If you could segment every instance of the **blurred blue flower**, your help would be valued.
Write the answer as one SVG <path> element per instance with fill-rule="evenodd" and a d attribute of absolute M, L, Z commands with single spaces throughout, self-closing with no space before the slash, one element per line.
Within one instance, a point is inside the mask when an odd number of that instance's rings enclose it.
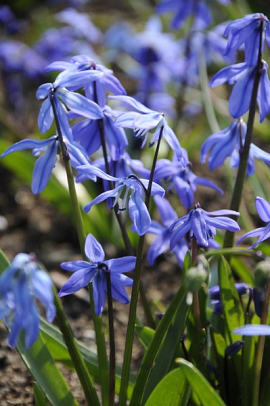
<path fill-rule="evenodd" d="M 156 8 L 157 12 L 162 13 L 169 11 L 174 11 L 174 16 L 171 23 L 172 28 L 177 29 L 181 27 L 189 16 L 194 16 L 194 28 L 199 29 L 204 29 L 210 25 L 212 20 L 212 15 L 210 10 L 206 3 L 202 0 L 199 1 L 195 0 L 190 0 L 187 2 L 184 0 L 166 0 L 160 2 Z M 225 5 L 230 4 L 230 0 L 216 0 L 220 3 Z"/>
<path fill-rule="evenodd" d="M 170 249 L 170 241 L 171 231 L 169 228 L 173 222 L 177 221 L 177 215 L 171 206 L 167 199 L 166 199 L 158 195 L 154 197 L 155 203 L 159 211 L 162 224 L 161 224 L 156 221 L 152 220 L 149 228 L 147 232 L 148 233 L 156 235 L 156 237 L 154 241 L 149 248 L 147 255 L 147 260 L 152 267 L 157 257 L 166 252 Z M 185 257 L 188 250 L 189 250 L 187 242 L 185 238 L 182 238 L 176 245 L 173 250 L 176 256 L 178 263 L 182 269 Z"/>
<path fill-rule="evenodd" d="M 219 210 L 211 212 L 208 212 L 199 207 L 201 205 L 196 205 L 187 215 L 179 219 L 170 226 L 172 232 L 170 245 L 172 250 L 178 242 L 188 233 L 190 232 L 191 236 L 196 238 L 198 244 L 204 246 L 209 247 L 209 240 L 213 238 L 216 234 L 216 228 L 221 229 L 226 229 L 230 231 L 236 231 L 241 230 L 237 222 L 227 217 L 222 217 L 220 216 L 231 215 L 239 216 L 240 213 L 230 210 Z"/>
<path fill-rule="evenodd" d="M 234 329 L 233 334 L 247 336 L 258 336 L 263 335 L 261 336 L 266 336 L 270 335 L 270 326 L 266 325 L 248 324 L 245 325 Z"/>
<path fill-rule="evenodd" d="M 185 158 L 183 164 L 183 160 L 177 160 L 174 156 L 173 163 L 167 159 L 161 159 L 157 161 L 156 168 L 154 175 L 154 181 L 159 183 L 162 178 L 168 186 L 166 191 L 172 191 L 174 188 L 181 202 L 186 209 L 188 209 L 193 205 L 194 201 L 194 194 L 198 185 L 209 187 L 213 189 L 222 194 L 223 192 L 215 183 L 207 179 L 197 176 L 192 172 L 191 168 L 192 166 L 190 162 L 188 162 L 188 157 L 186 151 L 182 149 Z M 186 161 L 189 164 L 185 164 Z"/>
<path fill-rule="evenodd" d="M 85 253 L 90 262 L 84 261 L 77 261 L 65 262 L 61 264 L 62 268 L 70 272 L 74 272 L 67 282 L 64 284 L 59 293 L 60 297 L 76 292 L 91 283 L 93 284 L 93 294 L 95 309 L 95 313 L 100 316 L 103 311 L 105 306 L 107 289 L 107 280 L 106 273 L 110 274 L 112 297 L 116 300 L 124 304 L 129 303 L 129 298 L 125 290 L 125 287 L 132 286 L 133 280 L 122 274 L 131 271 L 135 268 L 136 257 L 132 256 L 128 256 L 115 259 L 105 260 L 105 255 L 102 247 L 93 235 L 89 234 L 86 239 L 85 244 Z"/>
<path fill-rule="evenodd" d="M 102 38 L 102 33 L 92 22 L 88 14 L 79 12 L 74 8 L 69 7 L 54 15 L 57 20 L 63 23 L 66 23 L 73 27 L 76 36 L 80 37 L 84 37 L 91 43 L 96 43 L 101 42 Z"/>
<path fill-rule="evenodd" d="M 241 243 L 243 239 L 251 237 L 259 237 L 257 241 L 248 248 L 249 249 L 253 248 L 263 241 L 269 238 L 270 236 L 270 203 L 269 203 L 264 199 L 260 197 L 256 197 L 255 201 L 255 205 L 259 216 L 263 222 L 267 222 L 267 225 L 264 227 L 257 228 L 243 235 L 239 240 L 237 244 Z"/>
<path fill-rule="evenodd" d="M 144 202 L 144 199 L 146 194 L 149 181 L 144 179 L 138 179 L 135 175 L 131 175 L 126 178 L 107 177 L 117 182 L 114 189 L 102 193 L 84 207 L 84 211 L 87 212 L 92 208 L 92 206 L 110 198 L 114 199 L 114 201 L 111 208 L 115 206 L 119 200 L 119 211 L 123 211 L 129 208 L 129 215 L 134 225 L 136 232 L 140 235 L 144 235 L 150 227 L 151 219 L 147 208 Z M 165 190 L 154 182 L 152 183 L 151 194 L 152 196 L 158 194 L 164 196 Z M 77 170 L 87 176 L 90 172 L 90 165 L 77 166 Z"/>
<path fill-rule="evenodd" d="M 252 92 L 256 68 L 248 66 L 246 63 L 239 63 L 223 68 L 216 74 L 212 78 L 209 83 L 209 87 L 214 87 L 222 84 L 226 82 L 230 84 L 234 84 L 234 86 L 229 99 L 229 112 L 233 118 L 238 118 L 244 114 L 249 110 L 250 106 Z M 261 123 L 270 111 L 270 83 L 267 72 L 268 66 L 266 62 L 262 60 L 261 73 L 257 97 L 260 114 L 260 121 Z"/>
<path fill-rule="evenodd" d="M 143 145 L 144 146 L 147 140 L 147 135 L 149 131 L 153 130 L 154 132 L 150 142 L 150 146 L 157 142 L 162 130 L 162 138 L 164 138 L 175 153 L 178 159 L 182 159 L 182 149 L 178 139 L 173 131 L 169 126 L 163 114 L 152 110 L 146 107 L 142 104 L 131 97 L 127 96 L 109 96 L 110 99 L 121 101 L 132 107 L 134 111 L 130 111 L 119 115 L 114 122 L 116 126 L 133 129 L 135 137 L 144 138 Z"/>
<path fill-rule="evenodd" d="M 54 119 L 52 99 L 54 103 L 61 129 L 66 137 L 72 140 L 72 136 L 67 117 L 66 107 L 68 107 L 71 111 L 88 118 L 93 119 L 98 119 L 103 117 L 102 111 L 98 105 L 80 94 L 67 90 L 68 87 L 72 87 L 73 91 L 83 86 L 86 80 L 93 81 L 103 73 L 97 71 L 93 71 L 78 72 L 74 69 L 69 69 L 60 73 L 54 83 L 46 83 L 42 85 L 37 89 L 36 96 L 39 100 L 45 99 L 42 105 L 38 117 L 38 124 L 41 132 L 44 133 L 50 128 Z"/>
<path fill-rule="evenodd" d="M 47 274 L 35 261 L 33 255 L 23 254 L 17 255 L 11 262 L 10 266 L 0 275 L 0 317 L 10 329 L 8 340 L 10 346 L 15 347 L 21 331 L 25 330 L 25 345 L 28 350 L 37 338 L 39 333 L 39 316 L 35 298 L 37 298 L 45 307 L 46 311 L 46 315 L 48 322 L 52 322 L 55 316 L 56 310 L 54 304 L 52 285 L 52 281 Z"/>
<path fill-rule="evenodd" d="M 262 47 L 261 51 L 263 52 L 264 47 L 266 38 L 269 47 L 270 45 L 270 27 L 268 18 L 264 14 L 260 13 L 246 15 L 240 19 L 235 20 L 228 25 L 223 35 L 228 38 L 227 48 L 226 49 L 225 54 L 229 54 L 234 52 L 240 48 L 244 43 L 245 49 L 245 63 L 249 66 L 256 66 L 258 59 L 259 48 L 260 40 L 261 24 L 263 24 L 263 30 Z"/>

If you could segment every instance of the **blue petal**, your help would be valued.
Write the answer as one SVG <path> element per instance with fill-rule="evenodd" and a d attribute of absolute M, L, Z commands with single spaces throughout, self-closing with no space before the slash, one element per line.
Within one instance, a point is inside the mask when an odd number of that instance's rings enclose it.
<path fill-rule="evenodd" d="M 204 246 L 208 246 L 208 228 L 209 228 L 206 222 L 206 220 L 202 210 L 201 209 L 197 209 L 190 212 L 192 213 L 191 218 L 191 229 L 193 233 L 197 240 L 198 244 Z"/>
<path fill-rule="evenodd" d="M 164 126 L 163 135 L 169 145 L 176 154 L 179 161 L 181 159 L 183 155 L 182 153 L 182 149 L 179 141 L 172 129 L 168 126 L 167 122 L 164 119 Z"/>
<path fill-rule="evenodd" d="M 209 86 L 212 87 L 218 86 L 226 82 L 232 83 L 236 80 L 238 76 L 242 74 L 246 67 L 246 63 L 240 63 L 233 65 L 229 66 L 222 69 L 213 76 L 209 83 Z"/>
<path fill-rule="evenodd" d="M 132 221 L 138 234 L 140 236 L 145 234 L 149 228 L 151 224 L 151 219 L 148 211 L 146 206 L 144 202 L 140 196 L 139 193 L 136 192 L 130 197 L 129 202 L 129 214 Z"/>
<path fill-rule="evenodd" d="M 101 245 L 95 238 L 92 234 L 88 234 L 88 235 L 85 242 L 85 253 L 87 257 L 91 262 L 96 263 L 103 262 L 105 257 L 104 251 Z"/>
<path fill-rule="evenodd" d="M 108 96 L 109 99 L 122 101 L 123 102 L 128 105 L 132 107 L 137 111 L 141 113 L 146 114 L 153 113 L 153 110 L 150 109 L 145 106 L 144 105 L 133 98 L 129 96 L 115 95 L 117 96 Z"/>
<path fill-rule="evenodd" d="M 28 139 L 22 140 L 9 147 L 6 151 L 3 152 L 1 156 L 2 158 L 11 153 L 22 150 L 29 149 L 43 148 L 52 143 L 53 138 L 54 139 L 56 139 L 56 137 L 53 137 L 46 140 L 36 140 Z"/>
<path fill-rule="evenodd" d="M 236 231 L 240 230 L 240 228 L 237 222 L 227 217 L 213 217 L 213 218 L 206 216 L 207 218 L 207 224 L 208 224 L 219 229 L 226 229 L 230 231 Z"/>
<path fill-rule="evenodd" d="M 255 68 L 247 68 L 244 74 L 239 79 L 234 86 L 229 101 L 229 111 L 232 117 L 237 118 L 243 115 L 249 110 L 254 79 Z"/>
<path fill-rule="evenodd" d="M 40 99 L 45 99 L 49 94 L 53 87 L 52 83 L 46 83 L 42 85 L 37 89 L 36 95 L 37 99 L 42 100 Z"/>
<path fill-rule="evenodd" d="M 186 216 L 186 220 L 181 223 L 181 219 L 179 220 L 171 226 L 177 225 L 175 224 L 180 223 L 179 227 L 174 231 L 172 233 L 170 241 L 170 249 L 172 250 L 181 239 L 186 236 L 186 234 L 190 231 L 191 227 L 190 216 Z"/>
<path fill-rule="evenodd" d="M 161 220 L 165 227 L 166 227 L 170 226 L 173 222 L 177 220 L 177 214 L 167 199 L 162 197 L 158 195 L 157 194 L 154 198 L 155 204 L 156 204 L 160 214 Z"/>
<path fill-rule="evenodd" d="M 50 177 L 52 171 L 55 165 L 58 146 L 58 141 L 54 140 L 47 148 L 45 153 L 40 157 L 36 161 L 34 166 L 32 182 L 31 187 L 33 193 L 36 194 L 41 193 L 46 187 Z"/>
<path fill-rule="evenodd" d="M 129 298 L 124 288 L 126 286 L 132 286 L 133 282 L 132 279 L 129 278 L 124 275 L 114 274 L 115 275 L 111 275 L 111 285 L 112 297 L 119 302 L 125 304 L 129 303 Z"/>
<path fill-rule="evenodd" d="M 168 233 L 163 233 L 159 235 L 158 235 L 150 247 L 147 254 L 147 259 L 150 266 L 153 266 L 155 261 L 158 256 L 167 251 L 170 249 L 170 242 Z"/>
<path fill-rule="evenodd" d="M 52 108 L 50 99 L 48 98 L 43 102 L 38 115 L 38 125 L 41 132 L 42 133 L 43 133 L 47 132 L 50 128 L 54 119 L 53 110 Z"/>
<path fill-rule="evenodd" d="M 260 197 L 256 197 L 255 202 L 256 209 L 261 219 L 265 222 L 269 222 L 270 220 L 270 204 L 264 199 Z"/>
<path fill-rule="evenodd" d="M 54 83 L 55 87 L 56 85 L 58 89 L 58 91 L 63 88 L 68 87 L 76 88 L 79 89 L 79 88 L 84 86 L 85 85 L 90 81 L 94 81 L 98 80 L 104 75 L 102 72 L 95 70 L 79 71 L 75 71 L 74 73 L 73 69 L 72 69 L 69 74 L 68 71 L 66 71 L 62 72 L 56 79 Z M 76 68 L 76 65 L 74 65 L 74 68 Z M 60 75 L 64 75 L 62 76 L 60 78 Z"/>
<path fill-rule="evenodd" d="M 115 274 L 118 273 L 123 273 L 132 271 L 135 267 L 136 261 L 136 257 L 134 256 L 126 256 L 126 257 L 108 260 L 103 262 L 107 265 L 110 272 Z"/>
<path fill-rule="evenodd" d="M 54 318 L 56 313 L 56 309 L 54 305 L 54 298 L 52 288 L 52 282 L 49 276 L 45 272 L 41 270 L 37 270 L 32 276 L 33 288 L 34 294 L 41 303 L 45 306 L 46 312 L 46 317 L 48 322 L 52 322 Z"/>
<path fill-rule="evenodd" d="M 57 94 L 69 109 L 74 112 L 91 119 L 99 119 L 103 118 L 103 113 L 100 107 L 96 103 L 77 93 L 71 92 L 62 88 L 57 90 Z"/>
<path fill-rule="evenodd" d="M 73 138 L 72 132 L 70 127 L 67 115 L 67 111 L 65 107 L 58 97 L 54 97 L 54 101 L 56 112 L 59 122 L 61 130 L 63 137 L 65 137 L 70 141 L 72 142 Z"/>
<path fill-rule="evenodd" d="M 95 308 L 95 312 L 99 317 L 103 311 L 105 306 L 106 300 L 106 288 L 107 290 L 106 281 L 106 277 L 105 272 L 98 272 L 95 276 L 93 280 L 93 296 Z"/>
<path fill-rule="evenodd" d="M 59 297 L 62 297 L 78 291 L 79 290 L 87 286 L 92 280 L 97 270 L 96 266 L 90 265 L 89 263 L 89 267 L 84 269 L 79 270 L 73 273 L 67 282 L 64 284 L 59 293 Z"/>
<path fill-rule="evenodd" d="M 110 117 L 106 116 L 105 117 L 105 132 L 106 140 L 108 144 L 110 151 L 112 160 L 114 161 L 118 161 L 122 158 L 128 143 L 124 130 L 115 126 L 112 119 Z"/>
<path fill-rule="evenodd" d="M 258 90 L 257 101 L 259 106 L 260 114 L 260 124 L 264 119 L 269 113 L 270 111 L 270 83 L 267 72 L 268 66 L 264 61 L 264 65 L 262 75 L 260 81 Z"/>
<path fill-rule="evenodd" d="M 270 326 L 266 325 L 248 324 L 241 327 L 234 329 L 233 333 L 238 335 L 249 336 L 259 336 L 261 335 L 266 336 L 270 335 Z"/>
<path fill-rule="evenodd" d="M 112 189 L 114 190 L 111 190 L 104 192 L 98 196 L 83 208 L 86 213 L 90 211 L 93 205 L 97 204 L 111 197 L 116 197 L 118 193 L 118 190 L 116 189 Z"/>
<path fill-rule="evenodd" d="M 89 262 L 85 261 L 71 261 L 69 262 L 64 262 L 60 264 L 61 268 L 67 271 L 72 272 L 84 269 L 85 268 L 89 268 Z"/>

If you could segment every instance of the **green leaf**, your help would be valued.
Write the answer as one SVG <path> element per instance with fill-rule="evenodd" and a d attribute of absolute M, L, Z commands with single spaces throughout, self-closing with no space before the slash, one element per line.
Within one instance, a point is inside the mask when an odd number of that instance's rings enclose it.
<path fill-rule="evenodd" d="M 179 366 L 179 368 L 183 373 L 189 383 L 192 387 L 193 390 L 199 399 L 203 406 L 211 406 L 209 405 L 218 406 L 226 406 L 225 404 L 218 394 L 195 366 L 189 362 L 183 359 L 175 360 Z"/>
<path fill-rule="evenodd" d="M 190 393 L 190 386 L 187 381 L 184 374 L 180 369 L 172 370 L 168 375 L 165 376 L 152 393 L 145 405 L 146 406 L 186 406 L 189 399 Z"/>
<path fill-rule="evenodd" d="M 39 385 L 35 382 L 34 385 L 34 393 L 35 405 L 38 406 L 47 406 L 47 402 L 45 397 Z"/>
<path fill-rule="evenodd" d="M 135 325 L 135 332 L 137 336 L 139 341 L 143 346 L 146 350 L 147 349 L 151 341 L 155 331 L 149 327 L 143 327 Z"/>
<path fill-rule="evenodd" d="M 180 344 L 184 331 L 188 314 L 190 307 L 184 300 L 180 305 L 169 328 L 168 332 L 161 347 L 147 383 L 145 390 L 144 401 L 145 401 L 157 385 L 161 380 L 168 372 L 172 366 L 173 361 L 176 357 L 176 352 Z"/>
<path fill-rule="evenodd" d="M 41 334 L 47 346 L 55 360 L 60 362 L 69 368 L 69 369 L 74 370 L 74 367 L 68 351 L 63 339 L 62 335 L 58 328 L 48 323 L 43 319 L 41 319 Z M 79 341 L 77 341 L 78 346 L 81 353 L 84 359 L 89 372 L 93 379 L 96 383 L 100 383 L 99 370 L 98 366 L 98 362 L 96 353 L 92 352 L 89 348 Z M 120 384 L 122 368 L 117 365 L 116 368 L 116 392 L 118 395 L 120 388 Z M 135 376 L 131 372 L 130 376 L 130 380 L 128 388 L 128 398 L 130 398 L 133 388 L 135 380 Z"/>
<path fill-rule="evenodd" d="M 241 340 L 241 336 L 234 335 L 233 330 L 237 327 L 244 325 L 244 317 L 238 293 L 236 289 L 230 266 L 223 256 L 222 256 L 219 262 L 219 275 L 220 295 L 224 317 L 225 319 L 226 331 L 227 345 L 231 344 L 237 340 Z"/>

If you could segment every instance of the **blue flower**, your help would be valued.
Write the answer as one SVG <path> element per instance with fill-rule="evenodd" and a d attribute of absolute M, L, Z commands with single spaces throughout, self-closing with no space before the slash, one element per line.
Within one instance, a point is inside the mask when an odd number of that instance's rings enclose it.
<path fill-rule="evenodd" d="M 245 325 L 234 329 L 233 333 L 237 335 L 250 336 L 266 336 L 270 335 L 270 326 L 266 325 L 248 324 Z"/>
<path fill-rule="evenodd" d="M 104 133 L 106 141 L 109 147 L 110 153 L 113 161 L 118 161 L 122 159 L 125 149 L 128 144 L 126 136 L 124 130 L 115 126 L 113 119 L 114 113 L 112 109 L 108 106 L 104 106 L 102 109 L 104 114 L 103 119 Z M 93 154 L 95 152 L 99 149 L 101 145 L 100 124 L 97 120 L 86 119 L 76 123 L 72 126 L 72 130 L 73 136 L 75 141 L 79 142 L 85 149 L 89 155 Z"/>
<path fill-rule="evenodd" d="M 104 252 L 99 242 L 95 239 L 93 235 L 89 234 L 86 239 L 85 244 L 85 253 L 90 262 L 84 261 L 77 261 L 65 262 L 60 265 L 63 269 L 74 273 L 65 284 L 64 284 L 59 293 L 60 297 L 76 292 L 91 283 L 93 284 L 93 295 L 95 307 L 95 313 L 100 316 L 104 309 L 106 300 L 107 286 L 107 280 L 106 273 L 110 274 L 112 297 L 116 300 L 124 304 L 129 303 L 129 298 L 124 288 L 128 286 L 132 286 L 133 282 L 132 279 L 122 274 L 131 271 L 135 268 L 136 257 L 132 256 L 128 256 L 116 259 L 104 260 L 105 256 Z"/>
<path fill-rule="evenodd" d="M 199 185 L 212 188 L 222 194 L 223 194 L 223 191 L 211 181 L 207 179 L 197 176 L 192 172 L 191 167 L 191 163 L 185 164 L 180 160 L 175 159 L 174 158 L 172 162 L 166 159 L 161 159 L 157 161 L 156 169 L 154 176 L 154 181 L 158 182 L 160 179 L 164 179 L 165 183 L 170 185 L 166 189 L 170 191 L 175 189 L 178 196 L 180 200 L 186 209 L 188 209 L 193 205 L 194 201 L 194 194 L 196 190 L 197 185 Z M 185 157 L 184 162 L 188 162 L 188 157 L 186 152 L 184 149 L 183 152 Z"/>
<path fill-rule="evenodd" d="M 134 174 L 126 178 L 117 178 L 109 177 L 117 183 L 114 189 L 102 193 L 84 207 L 84 211 L 87 212 L 92 208 L 92 206 L 108 199 L 114 199 L 112 206 L 113 208 L 119 200 L 119 211 L 125 211 L 128 205 L 129 211 L 129 215 L 134 225 L 136 232 L 140 235 L 144 235 L 150 227 L 151 219 L 144 200 L 149 181 L 144 179 L 138 179 Z M 153 182 L 151 190 L 151 195 L 159 194 L 159 195 L 163 196 L 165 192 L 162 187 Z M 77 170 L 88 176 L 90 172 L 90 166 L 88 165 L 78 166 Z"/>
<path fill-rule="evenodd" d="M 130 111 L 119 115 L 114 122 L 116 126 L 133 129 L 135 136 L 145 138 L 143 145 L 144 146 L 147 140 L 146 136 L 150 130 L 154 130 L 153 136 L 150 142 L 150 147 L 159 139 L 160 131 L 162 131 L 162 137 L 164 137 L 169 145 L 176 154 L 178 159 L 182 159 L 182 149 L 178 140 L 174 132 L 168 125 L 163 113 L 156 112 L 146 107 L 142 104 L 131 97 L 127 96 L 109 96 L 110 99 L 118 100 L 127 104 L 132 107 L 135 111 Z"/>
<path fill-rule="evenodd" d="M 240 19 L 235 20 L 228 25 L 224 33 L 224 37 L 228 37 L 228 42 L 225 54 L 233 53 L 237 50 L 244 44 L 245 48 L 245 61 L 248 66 L 256 66 L 258 59 L 259 48 L 260 40 L 261 24 L 263 24 L 263 32 L 262 47 L 261 52 L 264 48 L 265 38 L 270 47 L 270 27 L 268 18 L 264 14 L 260 13 L 246 15 Z"/>
<path fill-rule="evenodd" d="M 8 341 L 11 346 L 15 347 L 21 331 L 25 330 L 25 343 L 27 350 L 32 345 L 37 338 L 39 333 L 39 315 L 35 300 L 36 297 L 45 307 L 47 320 L 50 322 L 54 319 L 56 311 L 54 304 L 53 292 L 52 287 L 52 282 L 46 272 L 41 269 L 34 259 L 32 255 L 24 254 L 18 254 L 11 262 L 10 266 L 0 275 L 0 317 L 10 329 Z"/>
<path fill-rule="evenodd" d="M 249 110 L 251 99 L 256 67 L 251 67 L 244 63 L 239 63 L 223 68 L 216 74 L 212 78 L 209 83 L 209 87 L 214 87 L 222 84 L 226 82 L 230 84 L 235 84 L 231 93 L 229 100 L 229 112 L 233 118 L 238 118 L 244 114 Z M 262 60 L 261 73 L 257 97 L 260 114 L 260 121 L 261 123 L 270 111 L 270 83 L 267 72 L 268 66 L 266 62 Z"/>
<path fill-rule="evenodd" d="M 241 243 L 243 239 L 251 237 L 259 237 L 257 241 L 249 247 L 249 249 L 253 248 L 263 241 L 269 238 L 270 236 L 270 203 L 269 203 L 264 199 L 260 197 L 256 197 L 255 201 L 255 205 L 259 216 L 263 222 L 267 222 L 267 225 L 264 227 L 257 228 L 243 235 L 239 240 L 237 244 Z"/>
<path fill-rule="evenodd" d="M 226 229 L 233 232 L 239 230 L 240 228 L 237 222 L 227 217 L 219 217 L 226 215 L 232 215 L 239 216 L 240 213 L 230 210 L 219 210 L 211 212 L 204 211 L 198 204 L 187 215 L 179 219 L 171 225 L 170 229 L 173 231 L 171 237 L 171 249 L 173 249 L 178 242 L 188 233 L 190 232 L 191 236 L 196 238 L 198 244 L 207 247 L 209 246 L 209 242 L 216 234 L 216 228 L 221 229 Z"/>
<path fill-rule="evenodd" d="M 78 89 L 83 86 L 86 80 L 94 80 L 102 74 L 101 72 L 95 71 L 76 72 L 75 69 L 69 69 L 59 74 L 54 83 L 46 83 L 38 87 L 36 95 L 39 100 L 45 99 L 41 107 L 38 117 L 38 123 L 40 131 L 44 133 L 50 128 L 54 119 L 52 100 L 53 99 L 61 128 L 64 135 L 71 140 L 72 136 L 67 117 L 66 107 L 78 114 L 91 119 L 99 119 L 103 117 L 102 111 L 98 105 L 92 101 L 81 95 L 72 91 L 67 90 L 66 87 L 70 87 L 74 90 Z"/>
<path fill-rule="evenodd" d="M 127 93 L 118 79 L 113 75 L 113 71 L 98 63 L 86 55 L 79 55 L 71 58 L 70 62 L 58 61 L 54 62 L 45 68 L 47 72 L 58 70 L 68 72 L 76 72 L 79 79 L 81 74 L 81 86 L 83 86 L 85 90 L 85 94 L 87 98 L 95 102 L 103 108 L 106 103 L 106 90 L 107 90 L 116 95 L 124 95 Z M 98 72 L 95 76 L 91 72 Z M 91 75 L 91 79 L 88 78 L 90 73 Z M 88 75 L 87 72 L 90 72 Z"/>
<path fill-rule="evenodd" d="M 55 135 L 45 140 L 38 140 L 26 139 L 18 142 L 8 148 L 1 156 L 2 158 L 11 153 L 22 150 L 33 149 L 33 155 L 38 158 L 34 166 L 31 188 L 33 193 L 36 194 L 41 193 L 47 185 L 52 171 L 55 165 L 59 144 L 58 136 Z M 65 143 L 72 167 L 76 168 L 79 165 L 83 165 L 88 163 L 89 159 L 85 151 L 81 145 L 76 142 L 71 142 L 67 137 L 63 137 Z"/>
<path fill-rule="evenodd" d="M 177 221 L 177 215 L 167 200 L 159 195 L 154 197 L 155 204 L 158 208 L 160 214 L 162 225 L 152 219 L 151 224 L 147 232 L 148 233 L 156 235 L 155 241 L 151 244 L 147 254 L 147 259 L 150 265 L 153 266 L 155 261 L 158 256 L 164 253 L 170 249 L 170 241 L 171 231 L 169 228 L 173 222 Z M 178 263 L 182 269 L 185 257 L 188 250 L 187 240 L 183 237 L 176 245 L 173 250 L 176 256 Z"/>

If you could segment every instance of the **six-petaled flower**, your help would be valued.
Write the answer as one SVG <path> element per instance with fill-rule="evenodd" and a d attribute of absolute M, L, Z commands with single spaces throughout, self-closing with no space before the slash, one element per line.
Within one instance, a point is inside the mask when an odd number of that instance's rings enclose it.
<path fill-rule="evenodd" d="M 69 280 L 64 284 L 59 293 L 60 297 L 68 295 L 88 286 L 91 282 L 93 286 L 93 295 L 96 315 L 101 315 L 104 309 L 106 301 L 107 285 L 107 274 L 110 275 L 112 297 L 116 300 L 124 304 L 129 303 L 129 298 L 125 290 L 125 287 L 132 286 L 133 282 L 131 278 L 128 277 L 122 274 L 134 270 L 136 261 L 136 257 L 132 256 L 128 256 L 115 259 L 105 260 L 105 254 L 102 247 L 93 235 L 89 234 L 86 239 L 85 244 L 85 253 L 90 262 L 86 261 L 77 261 L 65 262 L 61 264 L 62 268 L 73 273 Z"/>

